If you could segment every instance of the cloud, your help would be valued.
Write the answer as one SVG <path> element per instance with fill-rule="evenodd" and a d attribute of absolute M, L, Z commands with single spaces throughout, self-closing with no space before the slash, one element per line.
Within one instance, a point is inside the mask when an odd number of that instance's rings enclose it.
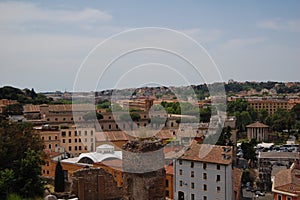
<path fill-rule="evenodd" d="M 112 15 L 105 11 L 98 10 L 93 8 L 86 8 L 79 10 L 55 9 L 44 8 L 38 5 L 33 3 L 23 2 L 0 2 L 0 26 L 2 30 L 4 29 L 15 28 L 33 23 L 38 24 L 44 24 L 48 23 L 57 24 L 72 24 L 80 26 L 97 23 L 102 23 L 110 21 L 112 19 Z"/>
<path fill-rule="evenodd" d="M 272 20 L 268 20 L 262 21 L 258 23 L 258 27 L 265 29 L 278 31 L 293 32 L 300 32 L 300 21 L 299 19 L 291 20 L 274 19 Z"/>
<path fill-rule="evenodd" d="M 185 29 L 179 30 L 182 32 L 193 38 L 194 38 L 201 43 L 203 43 L 207 42 L 207 43 L 216 41 L 217 40 L 222 36 L 223 32 L 223 31 L 216 29 L 206 29 L 194 28 L 192 29 Z"/>
<path fill-rule="evenodd" d="M 235 38 L 227 40 L 224 44 L 223 42 L 222 48 L 223 50 L 226 49 L 234 49 L 247 47 L 258 44 L 263 43 L 261 42 L 265 41 L 265 38 L 259 37 L 255 37 L 251 38 Z"/>

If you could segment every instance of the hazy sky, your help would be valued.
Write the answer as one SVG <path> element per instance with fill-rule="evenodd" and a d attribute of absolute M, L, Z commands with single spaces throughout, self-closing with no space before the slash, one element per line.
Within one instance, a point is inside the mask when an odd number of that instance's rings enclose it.
<path fill-rule="evenodd" d="M 204 47 L 215 63 L 220 73 L 220 77 L 225 81 L 232 79 L 240 81 L 248 80 L 263 81 L 269 80 L 280 81 L 299 81 L 300 67 L 300 1 L 260 1 L 182 1 L 177 0 L 161 1 L 116 1 L 112 0 L 102 1 L 70 1 L 0 1 L 0 86 L 10 85 L 22 88 L 33 88 L 37 91 L 73 90 L 76 76 L 81 73 L 79 69 L 82 62 L 93 48 L 98 44 L 109 37 L 120 32 L 134 28 L 151 27 L 159 27 L 177 30 L 186 34 L 194 39 Z M 104 71 L 104 66 L 100 63 L 104 62 L 103 49 L 93 56 L 99 59 L 99 63 L 91 62 L 98 71 L 94 73 L 93 68 L 89 69 L 89 73 L 82 72 L 81 81 L 86 83 L 79 89 L 86 90 L 112 88 L 120 85 L 124 87 L 134 84 L 141 85 L 143 81 L 136 83 L 131 81 L 137 79 L 151 81 L 153 76 L 153 83 L 172 84 L 176 83 L 181 84 L 180 80 L 174 77 L 176 73 L 183 79 L 192 84 L 199 84 L 206 80 L 205 71 L 202 80 L 195 77 L 193 71 L 189 70 L 187 64 L 174 57 L 153 51 L 132 53 L 108 70 L 107 77 L 99 78 L 99 73 Z M 106 44 L 105 50 L 114 57 L 120 54 L 119 49 L 130 50 L 132 44 L 140 40 L 157 41 L 146 45 L 158 44 L 167 45 L 169 49 L 179 47 L 189 54 L 195 53 L 189 46 L 185 46 L 182 42 L 162 31 L 161 34 L 152 35 L 148 32 L 143 37 L 143 31 L 134 37 L 122 38 Z M 149 63 L 160 63 L 152 65 L 153 71 Z M 143 66 L 134 71 L 136 66 Z M 205 64 L 203 71 L 209 67 Z M 98 83 L 94 82 L 98 76 Z M 160 83 L 159 78 L 164 79 Z M 171 73 L 167 71 L 172 68 Z M 133 71 L 131 75 L 125 76 Z"/>

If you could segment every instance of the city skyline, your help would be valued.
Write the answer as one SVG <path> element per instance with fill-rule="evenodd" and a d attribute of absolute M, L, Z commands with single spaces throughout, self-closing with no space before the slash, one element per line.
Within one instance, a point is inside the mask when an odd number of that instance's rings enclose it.
<path fill-rule="evenodd" d="M 298 81 L 300 57 L 299 37 L 300 17 L 298 10 L 300 2 L 296 1 L 283 2 L 279 1 L 272 1 L 272 3 L 258 1 L 244 2 L 219 2 L 189 1 L 188 3 L 179 1 L 149 2 L 132 1 L 131 3 L 114 1 L 104 2 L 86 1 L 72 1 L 72 5 L 65 1 L 53 1 L 49 2 L 39 1 L 0 1 L 0 38 L 2 46 L 0 47 L 1 57 L 1 86 L 10 85 L 22 88 L 33 88 L 40 92 L 62 90 L 72 91 L 75 79 L 81 64 L 90 51 L 99 43 L 115 34 L 135 28 L 152 27 L 159 27 L 176 30 L 185 34 L 194 39 L 203 46 L 216 64 L 221 76 L 224 81 L 231 79 L 239 81 Z M 105 81 L 104 86 L 84 86 L 83 90 L 90 91 L 93 87 L 100 90 L 114 88 L 117 82 L 113 79 Z M 187 73 L 184 77 L 192 84 L 201 84 L 205 80 L 197 79 Z M 159 77 L 169 79 L 165 70 Z M 123 47 L 124 43 L 119 43 L 111 49 Z M 182 65 L 177 68 L 185 72 L 186 66 Z M 119 70 L 115 69 L 111 71 L 112 75 Z M 164 40 L 163 36 L 157 40 Z"/>

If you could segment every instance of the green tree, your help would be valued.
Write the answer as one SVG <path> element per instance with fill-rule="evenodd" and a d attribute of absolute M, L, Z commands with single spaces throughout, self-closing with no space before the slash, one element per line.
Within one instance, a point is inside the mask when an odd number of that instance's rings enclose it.
<path fill-rule="evenodd" d="M 267 116 L 268 118 L 268 113 L 266 109 L 262 109 L 259 114 L 259 121 L 263 123 L 267 122 L 266 121 Z"/>
<path fill-rule="evenodd" d="M 215 144 L 224 146 L 229 145 L 231 146 L 233 143 L 231 139 L 232 134 L 231 131 L 232 131 L 230 126 L 225 127 L 223 128 L 217 143 Z"/>
<path fill-rule="evenodd" d="M 41 169 L 42 161 L 41 156 L 43 152 L 42 149 L 42 144 L 40 138 L 40 136 L 32 131 L 33 130 L 31 125 L 26 123 L 17 124 L 15 123 L 9 123 L 5 120 L 0 120 L 0 162 L 1 180 L 7 180 L 6 183 L 10 193 L 15 193 L 20 195 L 23 197 L 32 198 L 37 197 L 42 195 L 43 189 L 43 182 L 41 178 Z M 4 199 L 6 195 L 0 192 L 0 199 Z"/>
<path fill-rule="evenodd" d="M 43 162 L 39 153 L 34 150 L 28 149 L 25 153 L 25 157 L 21 161 L 17 179 L 17 185 L 18 185 L 20 189 L 20 193 L 25 197 L 29 197 L 42 196 L 44 191 L 43 182 L 43 180 L 41 176 L 41 166 Z"/>
<path fill-rule="evenodd" d="M 241 146 L 243 153 L 243 157 L 247 160 L 251 159 L 249 160 L 253 161 L 257 158 L 256 157 L 255 151 L 253 143 L 249 143 L 243 142 L 241 145 Z"/>
<path fill-rule="evenodd" d="M 64 192 L 65 189 L 64 184 L 64 174 L 63 169 L 60 162 L 58 162 L 56 166 L 55 173 L 55 185 L 54 183 L 55 188 L 55 192 Z"/>
<path fill-rule="evenodd" d="M 242 132 L 246 130 L 246 125 L 250 124 L 252 121 L 250 114 L 246 111 L 244 111 L 240 113 L 238 112 L 236 113 L 236 117 L 237 121 L 236 119 L 237 128 L 241 131 L 242 131 Z"/>
<path fill-rule="evenodd" d="M 14 178 L 15 178 L 14 173 L 15 172 L 11 169 L 5 169 L 0 171 L 0 197 L 7 197 L 7 195 L 11 192 L 13 184 Z"/>

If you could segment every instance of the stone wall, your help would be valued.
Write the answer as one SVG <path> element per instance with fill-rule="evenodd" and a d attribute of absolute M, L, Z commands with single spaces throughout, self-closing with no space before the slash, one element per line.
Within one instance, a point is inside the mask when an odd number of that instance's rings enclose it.
<path fill-rule="evenodd" d="M 161 140 L 154 138 L 149 139 L 129 141 L 123 147 L 122 155 L 123 159 L 122 161 L 123 169 L 126 173 L 124 179 L 124 188 L 125 192 L 124 199 L 127 200 L 158 200 L 165 199 L 165 178 L 164 161 L 163 144 Z"/>
<path fill-rule="evenodd" d="M 78 195 L 79 200 L 112 200 L 123 199 L 124 192 L 122 187 L 118 187 L 116 182 L 114 180 L 113 176 L 107 172 L 103 169 L 99 168 L 92 168 L 88 169 L 84 169 L 78 171 L 73 174 L 73 184 L 72 191 L 77 197 Z"/>

